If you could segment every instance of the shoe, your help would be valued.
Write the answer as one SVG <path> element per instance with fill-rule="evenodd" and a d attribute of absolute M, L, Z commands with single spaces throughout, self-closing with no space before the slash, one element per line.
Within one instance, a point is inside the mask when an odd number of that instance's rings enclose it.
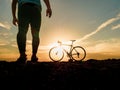
<path fill-rule="evenodd" d="M 35 63 L 38 62 L 38 58 L 36 56 L 32 56 L 31 58 L 31 62 Z"/>
<path fill-rule="evenodd" d="M 22 64 L 26 63 L 27 57 L 26 59 L 26 54 L 25 56 L 21 56 L 17 59 L 16 63 Z"/>

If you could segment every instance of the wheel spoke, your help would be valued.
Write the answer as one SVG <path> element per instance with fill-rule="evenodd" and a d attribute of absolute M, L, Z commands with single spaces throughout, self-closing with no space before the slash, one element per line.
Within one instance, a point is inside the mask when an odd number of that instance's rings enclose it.
<path fill-rule="evenodd" d="M 64 55 L 63 51 L 58 47 L 55 47 L 51 48 L 49 52 L 49 56 L 52 61 L 61 61 L 63 59 Z"/>
<path fill-rule="evenodd" d="M 77 46 L 73 48 L 71 52 L 72 58 L 72 59 L 76 61 L 80 61 L 84 59 L 86 56 L 86 52 L 84 48 L 80 46 Z"/>

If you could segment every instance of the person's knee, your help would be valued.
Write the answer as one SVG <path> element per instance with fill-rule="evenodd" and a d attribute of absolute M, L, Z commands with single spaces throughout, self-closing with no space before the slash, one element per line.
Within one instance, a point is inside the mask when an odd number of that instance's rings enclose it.
<path fill-rule="evenodd" d="M 35 29 L 32 29 L 32 34 L 33 38 L 34 38 L 38 39 L 39 37 L 39 30 Z"/>

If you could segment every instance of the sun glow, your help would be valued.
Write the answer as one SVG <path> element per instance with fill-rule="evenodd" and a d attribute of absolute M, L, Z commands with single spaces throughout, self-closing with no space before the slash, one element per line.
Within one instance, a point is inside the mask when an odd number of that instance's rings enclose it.
<path fill-rule="evenodd" d="M 52 58 L 52 59 L 57 61 L 58 60 L 63 57 L 63 51 L 61 47 L 59 46 L 57 47 L 55 47 L 51 48 L 50 53 L 51 51 L 50 55 Z"/>
<path fill-rule="evenodd" d="M 59 41 L 52 43 L 49 45 L 49 49 L 55 47 L 59 47 L 61 49 L 65 49 L 67 51 L 71 50 L 70 49 L 71 43 L 72 45 L 71 41 L 61 41 L 57 40 Z"/>

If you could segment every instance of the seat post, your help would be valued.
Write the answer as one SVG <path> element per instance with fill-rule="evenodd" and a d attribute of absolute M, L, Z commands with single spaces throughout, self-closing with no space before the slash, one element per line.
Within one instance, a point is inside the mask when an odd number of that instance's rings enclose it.
<path fill-rule="evenodd" d="M 73 42 L 77 41 L 75 40 L 70 40 L 72 43 L 73 45 Z"/>

